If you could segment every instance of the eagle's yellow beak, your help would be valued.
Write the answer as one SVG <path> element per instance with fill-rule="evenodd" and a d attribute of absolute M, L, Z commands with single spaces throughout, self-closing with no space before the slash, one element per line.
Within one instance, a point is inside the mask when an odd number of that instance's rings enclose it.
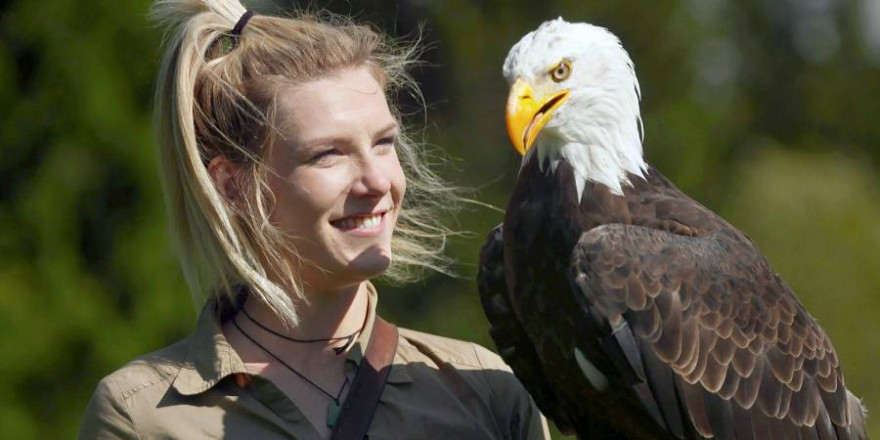
<path fill-rule="evenodd" d="M 506 114 L 506 124 L 509 137 L 515 148 L 522 156 L 530 149 L 534 141 L 553 113 L 567 98 L 570 90 L 567 89 L 535 99 L 531 86 L 521 79 L 517 79 L 510 91 L 507 103 Z"/>

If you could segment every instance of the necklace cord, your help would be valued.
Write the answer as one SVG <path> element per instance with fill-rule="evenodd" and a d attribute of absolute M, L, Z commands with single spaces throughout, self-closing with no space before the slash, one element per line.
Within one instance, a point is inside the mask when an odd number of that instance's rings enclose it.
<path fill-rule="evenodd" d="M 278 337 L 292 342 L 301 343 L 332 342 L 343 340 L 347 340 L 351 341 L 358 333 L 362 332 L 366 324 L 366 318 L 361 327 L 348 335 L 327 338 L 305 339 L 301 339 L 290 337 L 270 328 L 258 321 L 249 314 L 243 306 L 241 310 L 248 319 L 262 329 Z"/>
<path fill-rule="evenodd" d="M 347 374 L 343 383 L 335 397 L 304 375 L 295 369 L 279 357 L 257 341 L 240 327 L 235 317 L 233 317 L 232 322 L 236 329 L 251 342 L 293 373 L 298 377 L 303 380 L 339 405 L 342 393 L 350 381 Z"/>

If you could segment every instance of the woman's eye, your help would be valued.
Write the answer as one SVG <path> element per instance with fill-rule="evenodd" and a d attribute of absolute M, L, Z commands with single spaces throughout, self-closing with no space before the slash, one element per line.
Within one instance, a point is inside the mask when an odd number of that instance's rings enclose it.
<path fill-rule="evenodd" d="M 332 159 L 338 152 L 334 149 L 327 149 L 316 152 L 306 161 L 310 164 L 318 164 L 326 162 Z"/>
<path fill-rule="evenodd" d="M 395 146 L 396 136 L 389 136 L 383 138 L 376 142 L 376 146 L 379 147 L 391 147 Z"/>

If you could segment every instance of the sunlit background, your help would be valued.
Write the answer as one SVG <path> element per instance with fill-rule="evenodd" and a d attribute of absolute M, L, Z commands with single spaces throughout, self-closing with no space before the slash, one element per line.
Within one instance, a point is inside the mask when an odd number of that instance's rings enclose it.
<path fill-rule="evenodd" d="M 500 67 L 507 51 L 524 33 L 557 16 L 606 26 L 616 33 L 632 56 L 642 85 L 647 159 L 685 191 L 750 235 L 832 338 L 842 360 L 847 385 L 875 412 L 868 418 L 873 438 L 880 436 L 880 382 L 874 376 L 880 366 L 880 87 L 880 0 L 813 0 L 469 1 L 412 0 L 406 1 L 314 1 L 313 5 L 356 16 L 394 35 L 413 37 L 423 25 L 426 63 L 415 71 L 429 106 L 408 121 L 451 160 L 441 170 L 454 184 L 475 189 L 475 199 L 502 208 L 516 176 L 518 157 L 506 140 L 502 121 L 506 90 Z M 196 317 L 176 261 L 169 249 L 150 122 L 151 93 L 159 56 L 160 33 L 145 20 L 149 1 L 15 0 L 0 5 L 0 146 L 0 378 L 0 437 L 12 439 L 74 438 L 85 405 L 97 381 L 136 356 L 163 347 L 188 333 Z M 490 345 L 473 280 L 478 250 L 487 229 L 501 221 L 501 213 L 476 206 L 466 207 L 453 221 L 458 229 L 471 232 L 452 241 L 449 252 L 460 261 L 461 280 L 435 276 L 419 284 L 402 287 L 381 286 L 381 313 L 401 325 Z M 265 13 L 291 4 L 263 2 L 252 7 Z M 403 99 L 407 111 L 421 110 L 411 100 Z"/>

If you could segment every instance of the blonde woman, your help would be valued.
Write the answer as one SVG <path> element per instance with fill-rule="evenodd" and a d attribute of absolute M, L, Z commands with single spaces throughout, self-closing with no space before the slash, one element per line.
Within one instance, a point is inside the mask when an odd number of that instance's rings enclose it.
<path fill-rule="evenodd" d="M 156 116 L 163 183 L 172 228 L 186 277 L 202 310 L 194 332 L 178 343 L 133 361 L 100 382 L 87 409 L 80 439 L 168 438 L 305 439 L 333 438 L 468 439 L 546 438 L 546 425 L 533 403 L 500 359 L 480 346 L 390 326 L 375 315 L 378 296 L 369 280 L 382 274 L 401 281 L 419 268 L 442 269 L 445 261 L 439 253 L 446 230 L 435 222 L 434 208 L 448 204 L 449 192 L 419 161 L 417 147 L 405 138 L 398 116 L 385 100 L 389 92 L 410 83 L 404 70 L 413 51 L 394 46 L 383 35 L 341 19 L 284 18 L 252 14 L 236 0 L 160 0 L 153 6 L 154 17 L 168 29 L 166 54 L 158 77 Z"/>

